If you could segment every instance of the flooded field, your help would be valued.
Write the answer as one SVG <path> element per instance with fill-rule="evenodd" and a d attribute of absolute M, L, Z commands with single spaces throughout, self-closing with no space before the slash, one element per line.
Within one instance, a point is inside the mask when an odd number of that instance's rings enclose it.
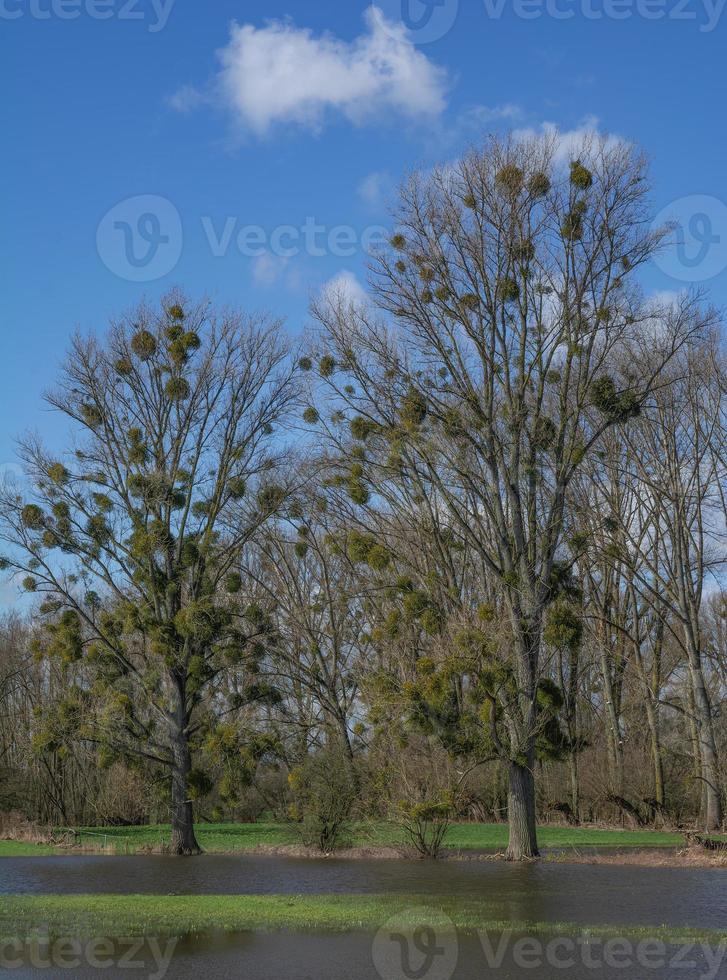
<path fill-rule="evenodd" d="M 727 922 L 727 878 L 723 871 L 554 864 L 513 865 L 485 861 L 313 860 L 253 856 L 237 857 L 208 855 L 192 860 L 164 857 L 115 857 L 83 856 L 4 859 L 0 863 L 0 895 L 54 895 L 355 895 L 398 894 L 421 913 L 419 927 L 401 926 L 395 916 L 378 929 L 335 934 L 245 933 L 108 941 L 101 939 L 78 942 L 69 961 L 38 924 L 40 938 L 4 960 L 0 973 L 20 980 L 65 976 L 88 980 L 99 977 L 208 980 L 238 977 L 247 980 L 480 980 L 493 977 L 509 980 L 570 978 L 716 980 L 727 976 L 727 947 L 671 940 L 664 926 L 722 930 Z M 438 899 L 485 900 L 493 921 L 513 922 L 512 931 L 457 932 L 449 919 L 436 909 Z M 659 932 L 619 935 L 618 927 L 653 926 Z M 523 922 L 553 923 L 530 936 L 524 931 Z M 586 928 L 604 926 L 603 936 Z"/>
<path fill-rule="evenodd" d="M 241 857 L 207 855 L 190 860 L 159 856 L 121 857 L 84 856 L 62 857 L 8 858 L 0 861 L 0 894 L 177 894 L 396 894 L 480 898 L 495 904 L 494 914 L 506 920 L 579 922 L 585 924 L 667 925 L 719 929 L 727 927 L 727 874 L 719 870 L 651 868 L 543 863 L 520 865 L 486 861 L 318 860 L 247 856 Z"/>
<path fill-rule="evenodd" d="M 673 946 L 645 941 L 610 940 L 611 945 L 579 936 L 567 937 L 561 932 L 553 937 L 526 938 L 519 934 L 454 935 L 440 934 L 409 939 L 384 930 L 376 936 L 361 934 L 333 935 L 250 935 L 207 937 L 182 940 L 171 949 L 153 950 L 129 946 L 116 951 L 118 956 L 130 956 L 124 966 L 113 972 L 85 967 L 53 971 L 52 975 L 91 980 L 101 977 L 127 977 L 131 980 L 173 978 L 177 980 L 353 980 L 541 980 L 646 980 L 722 980 L 727 974 L 725 950 L 688 944 Z M 20 980 L 45 980 L 50 974 L 48 969 L 26 966 L 7 972 Z"/>

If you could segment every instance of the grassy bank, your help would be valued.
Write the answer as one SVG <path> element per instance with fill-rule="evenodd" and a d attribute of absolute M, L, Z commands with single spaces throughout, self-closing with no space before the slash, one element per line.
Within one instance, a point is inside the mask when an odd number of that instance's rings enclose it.
<path fill-rule="evenodd" d="M 65 853 L 64 850 L 47 844 L 8 840 L 0 840 L 0 857 L 25 857 Z"/>
<path fill-rule="evenodd" d="M 540 847 L 558 849 L 600 847 L 641 848 L 672 847 L 684 844 L 681 834 L 647 831 L 626 831 L 584 827 L 563 827 L 547 825 L 539 828 Z M 273 823 L 231 824 L 199 824 L 196 829 L 198 840 L 207 853 L 230 853 L 297 844 L 299 840 L 294 829 L 287 825 Z M 168 825 L 155 825 L 139 827 L 96 827 L 78 828 L 77 843 L 86 850 L 133 852 L 159 849 L 168 843 L 170 832 Z M 486 849 L 501 850 L 507 846 L 507 826 L 503 824 L 458 824 L 451 826 L 445 845 L 451 849 L 470 850 Z M 353 846 L 397 846 L 403 842 L 401 831 L 397 827 L 385 824 L 357 826 L 351 842 Z M 0 856 L 23 856 L 53 852 L 53 847 L 0 840 Z"/>
<path fill-rule="evenodd" d="M 437 923 L 442 912 L 456 929 L 468 932 L 483 930 L 537 934 L 660 939 L 665 942 L 702 941 L 714 943 L 727 940 L 727 932 L 677 927 L 620 925 L 609 926 L 572 923 L 516 921 L 499 919 L 496 904 L 477 900 L 412 896 L 367 895 L 163 896 L 135 895 L 123 896 L 50 896 L 5 896 L 0 906 L 0 938 L 27 937 L 41 926 L 55 936 L 126 938 L 144 935 L 177 936 L 215 932 L 269 931 L 320 932 L 376 931 L 394 915 L 400 916 L 399 925 L 421 925 L 428 913 Z"/>

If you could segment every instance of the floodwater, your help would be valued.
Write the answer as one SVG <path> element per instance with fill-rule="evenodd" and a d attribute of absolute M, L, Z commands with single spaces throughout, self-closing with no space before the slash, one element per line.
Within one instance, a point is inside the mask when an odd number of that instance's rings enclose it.
<path fill-rule="evenodd" d="M 557 933 L 554 937 L 530 937 L 498 933 L 479 936 L 440 933 L 410 937 L 385 930 L 375 936 L 361 934 L 333 935 L 252 934 L 187 939 L 153 952 L 128 943 L 114 950 L 117 966 L 96 969 L 75 964 L 71 969 L 23 966 L 1 974 L 20 980 L 45 980 L 49 977 L 88 980 L 109 977 L 133 980 L 304 980 L 530 980 L 652 980 L 723 980 L 727 975 L 727 948 L 697 944 L 672 945 L 613 939 L 609 943 Z"/>
<path fill-rule="evenodd" d="M 76 856 L 0 859 L 0 894 L 146 894 L 177 895 L 204 894 L 397 894 L 459 896 L 493 902 L 493 917 L 531 921 L 571 921 L 586 924 L 657 924 L 727 929 L 727 872 L 717 870 L 553 863 L 511 864 L 505 862 L 336 859 L 319 860 L 253 856 L 204 855 L 190 860 L 166 856 Z"/>
<path fill-rule="evenodd" d="M 0 905 L 4 894 L 297 894 L 393 893 L 416 896 L 413 903 L 422 910 L 419 929 L 412 935 L 395 922 L 385 923 L 375 936 L 358 933 L 342 935 L 239 934 L 192 937 L 155 946 L 153 939 L 105 952 L 83 946 L 70 968 L 53 953 L 52 963 L 41 948 L 27 948 L 0 973 L 21 980 L 55 977 L 201 980 L 223 980 L 238 977 L 248 980 L 551 980 L 562 977 L 571 980 L 645 980 L 714 980 L 727 977 L 727 948 L 686 944 L 677 948 L 648 937 L 598 940 L 577 927 L 599 925 L 682 926 L 723 930 L 727 928 L 727 875 L 724 871 L 542 863 L 522 866 L 487 861 L 315 860 L 252 856 L 206 855 L 188 860 L 162 856 L 124 857 L 88 856 L 9 858 L 0 860 Z M 521 934 L 459 935 L 434 911 L 437 896 L 478 898 L 487 903 L 489 915 L 498 920 L 553 922 L 552 935 L 527 937 Z M 559 921 L 575 924 L 564 931 Z"/>

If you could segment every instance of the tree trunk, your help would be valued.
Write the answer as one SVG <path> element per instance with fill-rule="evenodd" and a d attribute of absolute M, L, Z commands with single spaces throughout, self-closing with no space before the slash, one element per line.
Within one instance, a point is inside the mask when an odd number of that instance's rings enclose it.
<path fill-rule="evenodd" d="M 659 699 L 661 683 L 661 663 L 664 627 L 664 616 L 659 616 L 655 625 L 652 649 L 652 666 L 650 678 L 647 674 L 647 669 L 642 652 L 642 641 L 641 616 L 637 592 L 632 574 L 628 580 L 634 620 L 633 653 L 639 676 L 645 695 L 645 709 L 650 738 L 653 769 L 653 780 L 654 800 L 658 809 L 663 808 L 665 800 L 663 763 L 660 736 Z"/>
<path fill-rule="evenodd" d="M 612 794 L 623 795 L 624 777 L 623 750 L 620 723 L 620 711 L 617 703 L 618 695 L 613 680 L 608 655 L 605 646 L 601 644 L 601 670 L 604 693 L 604 709 L 607 720 L 608 763 L 609 773 L 609 789 Z"/>
<path fill-rule="evenodd" d="M 188 795 L 188 777 L 191 770 L 191 756 L 186 728 L 186 719 L 179 719 L 172 733 L 172 746 L 173 760 L 172 775 L 171 850 L 174 855 L 189 856 L 202 853 L 194 832 L 193 804 Z"/>
<path fill-rule="evenodd" d="M 706 806 L 706 786 L 702 778 L 702 756 L 697 722 L 694 692 L 694 686 L 690 675 L 687 686 L 687 717 L 692 759 L 693 777 L 699 792 L 699 806 L 698 816 L 705 812 Z"/>
<path fill-rule="evenodd" d="M 580 796 L 579 773 L 578 753 L 577 749 L 571 749 L 568 760 L 570 784 L 570 804 L 576 822 L 580 822 Z"/>
<path fill-rule="evenodd" d="M 665 800 L 663 759 L 662 753 L 660 731 L 660 721 L 658 707 L 659 683 L 659 674 L 656 668 L 652 672 L 652 680 L 650 685 L 646 676 L 646 670 L 638 644 L 634 645 L 635 658 L 640 680 L 644 690 L 644 705 L 649 735 L 653 769 L 653 785 L 654 799 L 659 806 L 663 807 Z"/>
<path fill-rule="evenodd" d="M 646 692 L 646 714 L 650 737 L 653 768 L 653 777 L 654 798 L 659 805 L 664 806 L 665 800 L 663 762 L 660 739 L 659 721 L 653 703 L 650 698 L 650 692 Z"/>
<path fill-rule="evenodd" d="M 506 859 L 510 861 L 519 861 L 539 857 L 537 841 L 535 803 L 535 785 L 532 764 L 524 766 L 514 762 L 509 762 L 508 818 L 509 826 L 509 840 Z"/>
<path fill-rule="evenodd" d="M 719 766 L 709 697 L 704 681 L 700 658 L 696 663 L 690 661 L 691 675 L 694 694 L 694 702 L 701 760 L 701 777 L 704 784 L 705 803 L 704 808 L 704 825 L 706 832 L 721 829 L 722 819 L 722 807 L 719 776 Z"/>
<path fill-rule="evenodd" d="M 652 749 L 654 768 L 654 795 L 658 804 L 663 807 L 665 803 L 665 785 L 663 759 L 661 744 L 659 701 L 661 686 L 661 674 L 662 652 L 664 625 L 663 619 L 660 618 L 657 628 L 657 635 L 653 654 L 652 679 L 650 694 L 651 713 L 650 722 L 652 737 Z"/>

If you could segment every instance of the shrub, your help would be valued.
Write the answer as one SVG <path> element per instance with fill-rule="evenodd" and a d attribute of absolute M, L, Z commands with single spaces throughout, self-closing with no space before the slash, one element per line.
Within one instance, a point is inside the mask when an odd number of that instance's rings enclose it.
<path fill-rule="evenodd" d="M 357 797 L 356 784 L 351 762 L 341 747 L 333 746 L 308 757 L 303 764 L 292 771 L 289 778 L 292 801 L 288 811 L 289 817 L 295 822 L 303 843 L 308 847 L 315 847 L 323 853 L 331 853 L 350 836 L 350 820 Z"/>
<path fill-rule="evenodd" d="M 450 791 L 443 791 L 428 798 L 414 802 L 400 801 L 396 810 L 396 818 L 408 841 L 414 848 L 420 857 L 436 858 L 440 855 L 455 809 L 454 794 Z"/>

